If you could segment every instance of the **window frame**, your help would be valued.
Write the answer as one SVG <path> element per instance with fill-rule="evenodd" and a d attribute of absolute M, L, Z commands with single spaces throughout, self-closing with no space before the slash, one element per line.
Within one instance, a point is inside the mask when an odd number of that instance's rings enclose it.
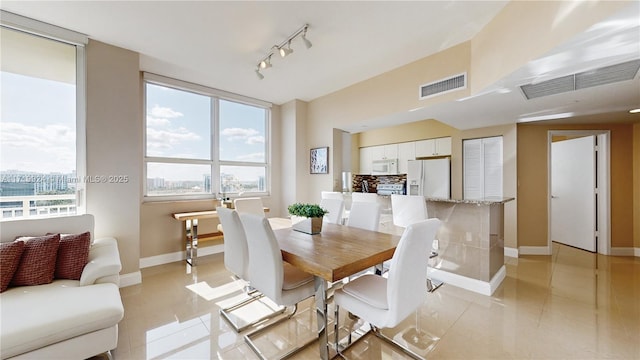
<path fill-rule="evenodd" d="M 271 192 L 271 113 L 272 103 L 204 86 L 151 73 L 143 72 L 143 148 L 143 202 L 179 201 L 186 200 L 201 200 L 216 199 L 220 191 L 220 166 L 233 166 L 256 167 L 265 168 L 265 191 L 247 193 L 246 196 L 269 196 Z M 151 84 L 210 97 L 211 101 L 210 148 L 210 160 L 168 157 L 147 156 L 147 84 Z M 263 108 L 265 112 L 265 163 L 231 161 L 221 161 L 219 149 L 220 145 L 219 134 L 220 121 L 219 100 L 229 101 L 255 107 Z M 149 195 L 147 187 L 147 163 L 187 164 L 200 165 L 210 165 L 211 171 L 211 192 L 203 194 L 193 194 Z M 225 196 L 240 197 L 239 193 L 226 193 Z"/>
<path fill-rule="evenodd" d="M 76 147 L 75 151 L 76 159 L 76 180 L 86 179 L 86 162 L 87 156 L 86 141 L 87 75 L 86 46 L 90 40 L 87 35 L 54 25 L 26 17 L 0 9 L 0 26 L 9 29 L 49 40 L 63 43 L 74 46 L 76 50 L 75 76 L 76 98 Z M 53 215 L 44 217 L 60 217 L 86 214 L 86 184 L 82 181 L 76 181 L 76 209 L 75 213 Z M 27 215 L 16 219 L 26 219 L 32 217 Z"/>

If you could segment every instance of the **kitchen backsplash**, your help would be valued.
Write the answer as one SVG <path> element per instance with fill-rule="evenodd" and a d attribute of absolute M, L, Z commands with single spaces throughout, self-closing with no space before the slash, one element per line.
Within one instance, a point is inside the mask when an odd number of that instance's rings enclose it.
<path fill-rule="evenodd" d="M 352 192 L 362 192 L 362 184 L 365 179 L 368 184 L 368 192 L 373 193 L 377 193 L 377 184 L 402 184 L 406 186 L 407 174 L 401 174 L 397 175 L 353 175 L 352 182 Z"/>

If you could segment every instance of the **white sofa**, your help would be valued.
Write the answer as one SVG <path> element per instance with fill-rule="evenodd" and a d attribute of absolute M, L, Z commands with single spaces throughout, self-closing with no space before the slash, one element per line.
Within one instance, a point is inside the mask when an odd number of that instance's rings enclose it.
<path fill-rule="evenodd" d="M 116 240 L 112 238 L 93 239 L 94 218 L 91 214 L 66 217 L 4 221 L 0 222 L 1 242 L 13 241 L 19 236 L 35 236 L 53 233 L 73 234 L 91 231 L 92 243 L 89 252 L 89 263 L 84 267 L 80 280 L 63 280 L 57 279 L 46 285 L 11 287 L 0 294 L 0 359 L 86 359 L 99 354 L 106 353 L 117 347 L 118 331 L 118 324 L 123 317 L 124 311 L 118 287 L 121 264 Z"/>

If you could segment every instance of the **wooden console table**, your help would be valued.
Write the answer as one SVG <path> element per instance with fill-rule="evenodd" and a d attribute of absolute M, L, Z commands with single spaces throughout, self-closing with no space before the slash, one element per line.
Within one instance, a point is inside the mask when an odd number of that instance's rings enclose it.
<path fill-rule="evenodd" d="M 197 254 L 198 242 L 212 240 L 223 239 L 223 233 L 219 232 L 207 233 L 199 235 L 197 229 L 199 220 L 212 219 L 217 219 L 218 217 L 217 211 L 213 210 L 209 210 L 205 211 L 201 211 L 180 213 L 173 213 L 172 217 L 177 220 L 185 222 L 185 237 L 186 261 L 190 266 L 195 266 L 197 261 Z M 264 211 L 269 213 L 269 208 L 264 207 Z"/>

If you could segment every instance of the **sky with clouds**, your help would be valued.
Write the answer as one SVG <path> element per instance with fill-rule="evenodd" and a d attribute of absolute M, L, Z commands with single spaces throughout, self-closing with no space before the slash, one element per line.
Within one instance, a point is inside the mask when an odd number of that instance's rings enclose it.
<path fill-rule="evenodd" d="M 75 151 L 75 86 L 65 83 L 29 77 L 1 71 L 0 80 L 2 84 L 0 122 L 0 170 L 19 170 L 46 173 L 52 172 L 69 173 L 76 168 Z"/>
<path fill-rule="evenodd" d="M 1 137 L 0 170 L 18 170 L 47 173 L 52 172 L 70 173 L 75 167 L 75 85 L 2 72 L 0 78 L 2 84 L 0 130 Z M 147 88 L 148 105 L 147 114 L 146 152 L 148 156 L 207 160 L 211 158 L 210 150 L 211 138 L 211 97 L 150 84 Z M 221 161 L 265 162 L 265 110 L 261 108 L 220 100 L 220 131 L 218 135 Z M 148 177 L 163 177 L 169 180 L 202 179 L 204 166 L 166 166 L 150 166 Z M 265 174 L 263 169 L 233 169 L 241 178 L 254 179 Z"/>
<path fill-rule="evenodd" d="M 211 158 L 210 149 L 211 140 L 209 136 L 211 128 L 212 99 L 208 96 L 151 84 L 146 86 L 147 106 L 147 156 L 207 160 Z M 265 162 L 265 143 L 266 125 L 264 109 L 224 100 L 219 100 L 219 116 L 220 130 L 218 134 L 219 156 L 221 161 Z M 153 165 L 148 168 L 148 177 L 159 177 L 176 180 L 179 174 L 196 180 L 202 177 L 202 166 Z M 234 172 L 242 179 L 255 180 L 259 176 L 264 176 L 264 169 L 243 169 L 233 168 Z"/>

